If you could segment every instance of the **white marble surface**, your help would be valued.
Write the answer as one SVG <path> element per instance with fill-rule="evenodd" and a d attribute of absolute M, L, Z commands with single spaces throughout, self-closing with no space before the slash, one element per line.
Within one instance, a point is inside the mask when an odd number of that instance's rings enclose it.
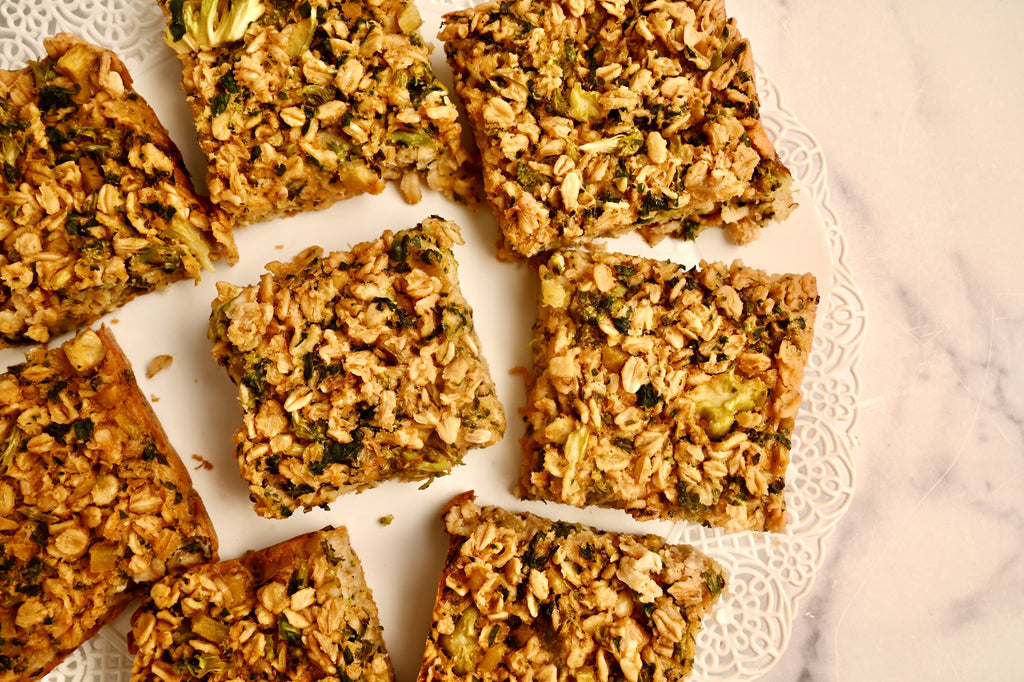
<path fill-rule="evenodd" d="M 832 201 L 849 243 L 849 262 L 868 304 L 868 332 L 861 362 L 861 401 L 856 496 L 828 546 L 827 557 L 811 591 L 799 604 L 788 651 L 765 679 L 774 682 L 889 680 L 1024 680 L 1024 658 L 1017 652 L 1024 635 L 1024 377 L 1024 284 L 1021 277 L 1024 203 L 1020 182 L 1024 145 L 1020 132 L 1024 62 L 1020 50 L 1024 3 L 1013 0 L 955 3 L 944 0 L 728 0 L 727 6 L 753 45 L 755 58 L 779 85 L 787 103 L 819 140 L 827 155 Z"/>

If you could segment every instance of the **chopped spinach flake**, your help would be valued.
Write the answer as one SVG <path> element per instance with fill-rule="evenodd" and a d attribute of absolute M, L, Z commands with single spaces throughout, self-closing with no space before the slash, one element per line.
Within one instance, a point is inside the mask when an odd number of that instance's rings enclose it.
<path fill-rule="evenodd" d="M 141 456 L 144 461 L 151 462 L 155 461 L 167 466 L 167 461 L 165 455 L 158 449 L 154 443 L 150 440 L 144 446 Z"/>
<path fill-rule="evenodd" d="M 231 97 L 230 93 L 225 91 L 226 92 L 220 92 L 213 96 L 210 101 L 210 109 L 212 117 L 216 117 L 225 112 Z"/>
<path fill-rule="evenodd" d="M 721 593 L 725 585 L 725 581 L 723 575 L 719 572 L 713 569 L 709 569 L 701 574 L 704 581 L 712 595 L 716 596 Z"/>
<path fill-rule="evenodd" d="M 186 30 L 184 15 L 184 0 L 170 0 L 169 6 L 170 20 L 168 26 L 169 32 L 174 42 L 180 41 L 184 37 Z"/>
<path fill-rule="evenodd" d="M 363 433 L 360 428 L 352 432 L 352 440 L 348 443 L 340 443 L 336 441 L 331 441 L 325 445 L 323 458 L 317 462 L 311 462 L 308 466 L 311 472 L 318 476 L 322 475 L 329 465 L 339 463 L 353 468 L 357 463 L 358 456 L 362 450 Z"/>
<path fill-rule="evenodd" d="M 661 397 L 654 388 L 652 384 L 649 382 L 639 387 L 637 391 L 636 396 L 638 406 L 645 409 L 652 408 L 657 405 L 658 402 L 662 400 Z"/>
<path fill-rule="evenodd" d="M 72 422 L 71 426 L 73 429 L 77 440 L 83 443 L 87 442 L 91 439 L 95 425 L 91 419 L 87 418 L 80 418 Z"/>
<path fill-rule="evenodd" d="M 68 432 L 72 429 L 72 424 L 61 424 L 56 422 L 52 422 L 44 427 L 43 428 L 43 432 L 49 435 L 56 441 L 63 441 Z"/>
<path fill-rule="evenodd" d="M 70 88 L 66 88 L 54 85 L 46 85 L 40 88 L 39 93 L 39 107 L 40 111 L 45 112 L 66 108 L 74 106 L 73 96 L 79 93 L 81 88 L 77 84 Z"/>

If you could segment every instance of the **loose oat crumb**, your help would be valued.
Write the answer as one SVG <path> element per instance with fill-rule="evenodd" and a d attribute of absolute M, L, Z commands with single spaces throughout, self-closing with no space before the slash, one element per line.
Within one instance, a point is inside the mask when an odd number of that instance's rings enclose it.
<path fill-rule="evenodd" d="M 192 469 L 197 470 L 201 469 L 206 470 L 211 470 L 215 467 L 212 463 L 200 455 L 198 454 L 192 454 L 192 459 L 196 461 L 197 465 Z"/>
<path fill-rule="evenodd" d="M 385 527 L 390 525 L 394 520 L 395 517 L 394 514 L 388 514 L 379 518 L 378 521 L 380 525 Z"/>
<path fill-rule="evenodd" d="M 171 366 L 173 362 L 173 356 L 165 354 L 161 354 L 154 357 L 148 364 L 146 370 L 146 374 L 147 378 L 153 378 L 155 375 Z"/>

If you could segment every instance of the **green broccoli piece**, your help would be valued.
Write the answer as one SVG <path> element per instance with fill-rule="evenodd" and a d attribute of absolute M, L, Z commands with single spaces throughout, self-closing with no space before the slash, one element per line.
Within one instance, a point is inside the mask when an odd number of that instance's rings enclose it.
<path fill-rule="evenodd" d="M 210 255 L 210 247 L 199 230 L 179 215 L 173 215 L 170 220 L 170 226 L 164 235 L 179 243 L 184 250 L 196 259 L 203 270 L 213 271 L 214 267 Z"/>
<path fill-rule="evenodd" d="M 27 124 L 14 117 L 9 110 L 11 105 L 5 100 L 0 100 L 0 170 L 4 179 L 13 186 L 20 178 L 21 174 L 18 159 L 25 148 L 25 129 Z"/>
<path fill-rule="evenodd" d="M 299 9 L 301 20 L 294 25 L 288 44 L 288 53 L 293 59 L 298 57 L 310 49 L 317 26 L 317 10 L 307 2 L 302 4 Z"/>
<path fill-rule="evenodd" d="M 168 28 L 168 43 L 173 48 L 180 50 L 193 48 L 208 49 L 241 39 L 247 27 L 262 16 L 266 10 L 261 0 L 171 0 L 169 9 L 171 16 Z"/>
<path fill-rule="evenodd" d="M 408 147 L 413 147 L 436 148 L 437 144 L 433 137 L 428 131 L 421 129 L 414 129 L 412 130 L 399 130 L 393 131 L 390 135 L 391 142 Z"/>
<path fill-rule="evenodd" d="M 628 132 L 622 133 L 583 144 L 579 146 L 579 150 L 586 153 L 592 152 L 596 153 L 615 154 L 619 156 L 628 156 L 634 154 L 644 145 L 645 139 L 642 133 L 637 129 L 633 128 Z"/>
<path fill-rule="evenodd" d="M 15 454 L 19 449 L 22 437 L 22 433 L 19 427 L 15 423 L 11 422 L 8 426 L 8 430 L 5 437 L 0 445 L 0 473 L 4 473 L 13 460 Z"/>

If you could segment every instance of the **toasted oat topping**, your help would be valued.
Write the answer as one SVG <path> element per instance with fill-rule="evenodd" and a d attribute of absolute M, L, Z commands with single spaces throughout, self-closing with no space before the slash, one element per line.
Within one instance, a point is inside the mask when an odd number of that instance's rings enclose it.
<path fill-rule="evenodd" d="M 213 259 L 237 257 L 226 216 L 196 194 L 178 151 L 148 104 L 133 90 L 129 72 L 112 52 L 89 44 L 67 33 L 44 41 L 48 56 L 19 71 L 0 71 L 0 277 L 0 346 L 49 341 L 51 336 L 91 322 L 138 295 L 185 278 L 198 279 L 202 270 L 212 270 Z"/>
<path fill-rule="evenodd" d="M 527 513 L 515 514 L 493 506 L 477 507 L 470 492 L 450 502 L 444 517 L 450 543 L 418 681 L 535 679 L 552 681 L 681 680 L 691 672 L 702 617 L 712 609 L 726 585 L 726 577 L 716 561 L 689 546 L 668 544 L 658 536 L 602 532 L 585 526 L 552 521 Z"/>
<path fill-rule="evenodd" d="M 476 335 L 471 309 L 459 289 L 453 245 L 463 243 L 458 226 L 434 217 L 414 228 L 354 246 L 351 251 L 326 254 L 314 246 L 289 263 L 272 262 L 257 286 L 240 287 L 220 282 L 209 326 L 214 355 L 238 387 L 244 422 L 235 435 L 236 455 L 258 512 L 266 516 L 289 516 L 299 505 L 308 508 L 329 503 L 341 493 L 360 491 L 387 479 L 422 480 L 444 475 L 461 462 L 468 449 L 493 445 L 504 435 L 505 418 Z"/>
<path fill-rule="evenodd" d="M 429 61 L 430 49 L 419 34 L 420 14 L 408 0 L 318 0 L 286 2 L 228 1 L 236 15 L 245 5 L 254 10 L 235 34 L 225 31 L 212 38 L 203 30 L 188 28 L 187 16 L 203 16 L 199 1 L 178 3 L 161 0 L 169 19 L 168 41 L 177 52 L 183 69 L 183 81 L 208 169 L 208 183 L 213 201 L 244 223 L 319 208 L 362 193 L 380 194 L 388 180 L 397 180 L 403 197 L 412 204 L 421 200 L 421 182 L 462 203 L 474 203 L 479 193 L 479 171 L 462 144 L 457 111 L 444 85 L 436 78 Z M 225 24 L 245 14 L 221 19 Z"/>
<path fill-rule="evenodd" d="M 360 562 L 350 545 L 347 531 L 342 527 L 313 532 L 225 563 L 202 565 L 155 584 L 133 618 L 129 643 L 135 655 L 132 671 L 132 682 L 152 681 L 169 682 L 197 679 L 213 682 L 244 680 L 311 682 L 319 680 L 345 680 L 365 682 L 388 682 L 395 679 L 372 594 L 365 582 Z"/>
<path fill-rule="evenodd" d="M 0 375 L 0 680 L 31 680 L 40 677 L 120 611 L 133 594 L 136 585 L 151 582 L 175 570 L 216 556 L 216 537 L 185 469 L 137 388 L 131 370 L 108 330 L 86 330 L 57 349 L 32 349 L 23 363 Z"/>
<path fill-rule="evenodd" d="M 727 528 L 782 531 L 786 524 L 784 491 L 792 428 L 801 400 L 801 384 L 812 341 L 818 293 L 813 275 L 772 275 L 735 263 L 705 263 L 693 270 L 669 262 L 611 253 L 568 250 L 554 253 L 539 269 L 542 293 L 533 343 L 534 373 L 528 378 L 525 434 L 521 441 L 523 464 L 517 495 L 580 505 L 598 505 L 624 509 L 638 518 L 682 518 Z"/>
<path fill-rule="evenodd" d="M 722 225 L 735 243 L 749 243 L 768 220 L 786 218 L 793 208 L 790 173 L 779 160 L 759 118 L 753 58 L 733 19 L 727 18 L 722 0 L 660 0 L 640 6 L 621 0 L 518 0 L 486 3 L 447 15 L 440 34 L 483 159 L 485 192 L 504 235 L 507 256 L 524 256 L 638 228 L 652 243 L 667 235 L 691 239 L 709 225 Z"/>

